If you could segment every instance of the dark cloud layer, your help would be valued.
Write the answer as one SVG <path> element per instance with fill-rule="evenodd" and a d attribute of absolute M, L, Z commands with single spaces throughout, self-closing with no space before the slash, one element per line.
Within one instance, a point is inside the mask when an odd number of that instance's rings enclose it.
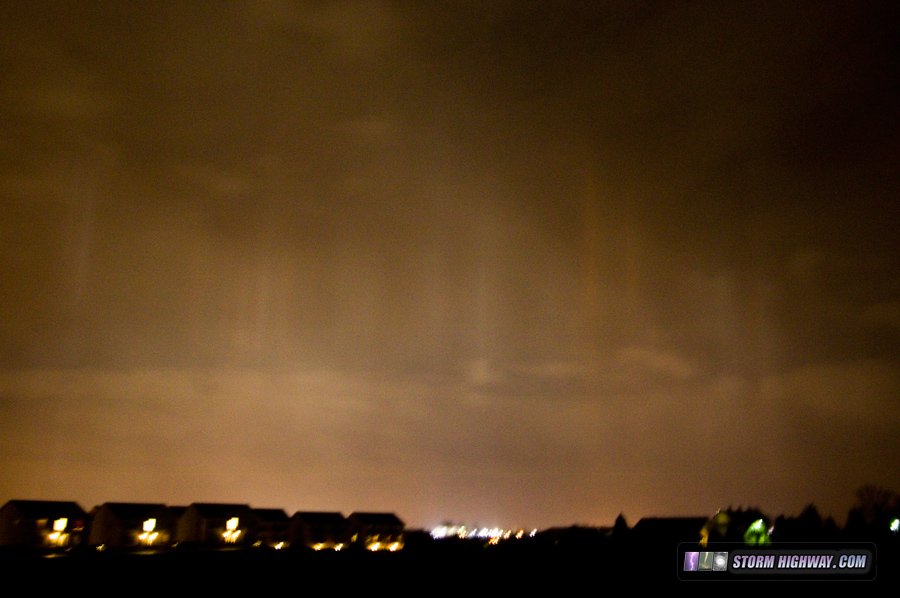
<path fill-rule="evenodd" d="M 897 7 L 894 3 L 294 2 L 271 0 L 229 3 L 38 2 L 0 8 L 0 198 L 0 455 L 4 464 L 3 495 L 81 500 L 244 501 L 287 508 L 390 509 L 417 526 L 452 519 L 496 525 L 609 524 L 616 515 L 703 514 L 727 504 L 756 504 L 775 513 L 796 513 L 811 501 L 840 520 L 864 482 L 898 488 L 900 403 L 900 238 L 895 231 L 898 149 Z"/>

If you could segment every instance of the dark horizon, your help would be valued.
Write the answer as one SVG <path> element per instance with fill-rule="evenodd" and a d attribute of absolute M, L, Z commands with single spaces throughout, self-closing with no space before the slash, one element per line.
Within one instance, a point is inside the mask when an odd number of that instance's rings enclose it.
<path fill-rule="evenodd" d="M 774 517 L 751 508 L 729 509 L 709 517 L 647 517 L 630 524 L 620 516 L 613 526 L 597 527 L 573 525 L 518 534 L 497 530 L 475 535 L 452 529 L 445 535 L 407 526 L 396 513 L 355 512 L 346 516 L 332 512 L 295 512 L 237 504 L 208 503 L 177 507 L 154 504 L 105 503 L 87 512 L 73 503 L 9 501 L 0 507 L 0 559 L 8 581 L 21 578 L 27 591 L 44 574 L 96 584 L 95 591 L 121 591 L 122 584 L 146 579 L 178 581 L 181 592 L 194 588 L 208 593 L 214 586 L 233 591 L 236 583 L 251 583 L 255 589 L 307 582 L 340 589 L 384 589 L 391 582 L 395 595 L 411 591 L 421 596 L 422 582 L 461 583 L 469 589 L 488 582 L 493 590 L 549 583 L 557 592 L 566 587 L 584 591 L 585 583 L 623 582 L 637 586 L 669 585 L 690 582 L 727 582 L 726 589 L 743 582 L 774 584 L 780 582 L 862 582 L 860 588 L 889 587 L 896 583 L 896 561 L 900 544 L 900 494 L 869 485 L 858 492 L 859 503 L 843 529 L 820 515 L 812 505 L 796 518 Z"/>

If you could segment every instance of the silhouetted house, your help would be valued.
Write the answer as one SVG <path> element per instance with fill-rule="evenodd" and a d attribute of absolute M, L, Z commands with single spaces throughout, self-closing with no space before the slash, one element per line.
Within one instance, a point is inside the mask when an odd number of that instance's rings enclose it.
<path fill-rule="evenodd" d="M 639 520 L 631 529 L 631 539 L 643 546 L 662 546 L 666 549 L 673 547 L 682 542 L 689 543 L 698 543 L 701 538 L 701 531 L 708 520 L 708 517 L 647 517 Z"/>
<path fill-rule="evenodd" d="M 252 508 L 254 535 L 254 542 L 256 546 L 280 549 L 286 547 L 289 543 L 289 526 L 290 520 L 286 512 L 282 509 L 266 509 Z"/>
<path fill-rule="evenodd" d="M 348 520 L 351 532 L 351 541 L 356 545 L 371 551 L 388 550 L 393 551 L 403 549 L 405 525 L 394 513 L 354 512 L 349 515 Z"/>
<path fill-rule="evenodd" d="M 351 533 L 348 521 L 341 512 L 325 512 L 301 511 L 296 513 L 290 518 L 289 535 L 292 546 L 300 548 L 309 548 L 315 550 L 340 550 L 349 545 L 351 538 Z"/>
<path fill-rule="evenodd" d="M 162 549 L 170 547 L 174 536 L 175 519 L 167 506 L 163 504 L 107 502 L 97 507 L 92 511 L 87 543 L 92 547 L 118 549 Z"/>
<path fill-rule="evenodd" d="M 17 499 L 8 501 L 0 510 L 0 546 L 10 546 L 27 548 L 56 550 L 79 546 L 82 542 L 88 517 L 86 512 L 75 502 L 65 501 L 23 500 Z"/>
<path fill-rule="evenodd" d="M 188 507 L 183 505 L 171 506 L 171 505 L 167 507 L 170 515 L 176 527 L 178 522 L 182 516 L 186 511 Z M 173 537 L 174 540 L 174 534 Z"/>
<path fill-rule="evenodd" d="M 187 546 L 201 547 L 209 549 L 236 547 L 246 547 L 254 541 L 255 529 L 253 528 L 254 518 L 252 510 L 248 504 L 192 503 L 180 516 L 176 524 L 175 544 Z"/>

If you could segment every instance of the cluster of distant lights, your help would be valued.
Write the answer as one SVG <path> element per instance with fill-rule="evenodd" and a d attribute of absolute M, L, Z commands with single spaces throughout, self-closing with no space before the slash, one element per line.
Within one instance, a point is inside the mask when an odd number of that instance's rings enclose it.
<path fill-rule="evenodd" d="M 526 535 L 533 538 L 537 533 L 538 529 L 533 529 L 528 532 L 522 529 L 517 530 L 503 529 L 495 527 L 491 528 L 484 527 L 480 528 L 469 528 L 464 525 L 443 525 L 435 527 L 431 530 L 430 535 L 435 539 L 457 538 L 462 539 L 476 539 L 485 540 L 490 544 L 498 544 L 500 541 L 514 539 L 523 539 Z"/>
<path fill-rule="evenodd" d="M 463 539 L 478 539 L 485 540 L 492 544 L 496 544 L 503 540 L 516 539 L 523 539 L 526 535 L 533 538 L 537 533 L 537 528 L 527 532 L 521 529 L 515 531 L 507 529 L 481 527 L 483 528 L 469 528 L 464 525 L 441 525 L 434 528 L 430 531 L 431 538 L 438 539 L 456 538 Z M 896 534 L 900 532 L 900 518 L 892 518 L 888 525 L 890 531 Z M 759 528 L 760 522 L 755 522 L 757 529 L 753 531 L 759 531 L 765 528 Z"/>

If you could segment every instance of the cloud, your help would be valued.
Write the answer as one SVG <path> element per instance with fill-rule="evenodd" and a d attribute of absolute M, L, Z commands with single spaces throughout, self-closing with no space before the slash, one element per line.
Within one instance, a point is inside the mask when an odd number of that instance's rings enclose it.
<path fill-rule="evenodd" d="M 884 301 L 875 303 L 862 307 L 859 314 L 859 320 L 866 326 L 876 327 L 883 326 L 894 330 L 895 332 L 900 331 L 900 301 Z"/>
<path fill-rule="evenodd" d="M 818 422 L 831 421 L 870 427 L 890 426 L 900 423 L 900 404 L 896 399 L 900 390 L 900 375 L 895 367 L 887 362 L 876 360 L 861 360 L 848 362 L 816 363 L 799 367 L 782 374 L 770 376 L 763 381 L 761 389 L 764 395 L 798 418 Z"/>
<path fill-rule="evenodd" d="M 655 349 L 647 347 L 629 346 L 619 351 L 617 357 L 618 363 L 633 372 L 635 376 L 639 377 L 643 375 L 660 376 L 682 380 L 687 380 L 695 374 L 696 369 L 687 358 L 675 352 Z"/>
<path fill-rule="evenodd" d="M 446 5 L 363 2 L 301 3 L 273 0 L 242 5 L 23 3 L 0 19 L 0 52 L 7 66 L 0 185 L 9 205 L 0 227 L 0 446 L 11 482 L 46 491 L 48 471 L 91 497 L 109 491 L 219 500 L 243 490 L 269 503 L 371 501 L 420 514 L 442 506 L 528 513 L 617 511 L 631 504 L 654 510 L 771 491 L 780 501 L 795 500 L 797 484 L 837 502 L 836 492 L 862 475 L 885 475 L 897 414 L 895 236 L 886 208 L 894 200 L 896 93 L 879 91 L 894 82 L 885 7 L 621 4 L 496 2 Z M 62 428 L 87 434 L 47 435 Z"/>

